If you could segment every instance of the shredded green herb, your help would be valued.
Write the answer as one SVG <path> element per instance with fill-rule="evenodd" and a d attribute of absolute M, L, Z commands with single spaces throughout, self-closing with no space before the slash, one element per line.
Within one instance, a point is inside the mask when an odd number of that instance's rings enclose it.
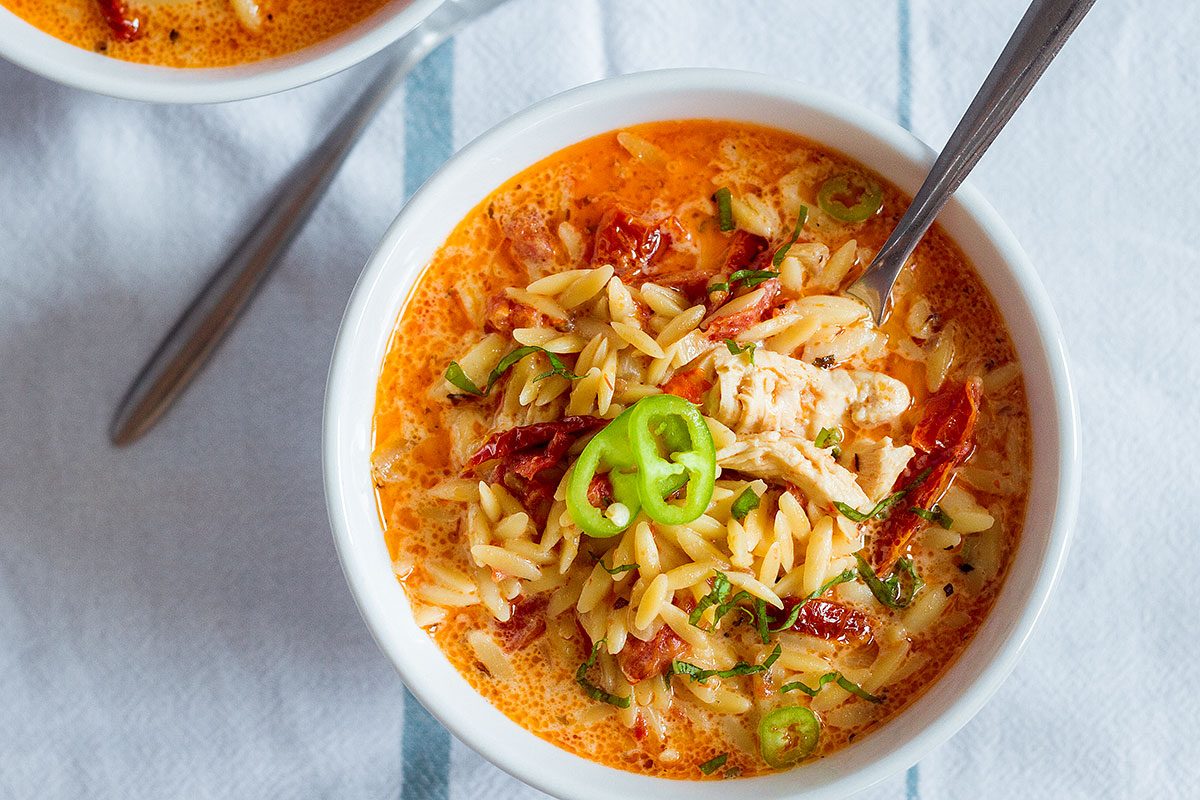
<path fill-rule="evenodd" d="M 857 523 L 882 516 L 888 509 L 903 497 L 903 493 L 897 492 L 881 500 L 868 512 L 861 512 L 849 505 L 838 501 L 834 502 L 835 507 L 844 516 Z"/>
<path fill-rule="evenodd" d="M 949 530 L 953 524 L 953 520 L 938 504 L 934 504 L 931 508 L 927 509 L 915 506 L 910 508 L 912 512 L 926 521 L 938 524 L 942 528 Z"/>
<path fill-rule="evenodd" d="M 777 268 L 780 266 L 790 248 L 797 240 L 806 221 L 808 213 L 808 207 L 801 205 L 799 212 L 797 222 L 790 239 L 777 250 L 772 260 L 772 265 Z"/>
<path fill-rule="evenodd" d="M 902 558 L 897 561 L 892 574 L 887 579 L 880 579 L 859 552 L 855 554 L 859 575 L 880 603 L 891 609 L 902 609 L 910 605 L 916 595 L 925 584 L 920 577 L 911 558 Z"/>
<path fill-rule="evenodd" d="M 719 227 L 721 231 L 727 232 L 734 230 L 735 226 L 732 208 L 732 197 L 731 190 L 725 186 L 717 190 L 714 195 L 714 199 L 717 203 Z"/>
<path fill-rule="evenodd" d="M 770 668 L 781 655 L 781 645 L 777 644 L 764 661 L 759 664 L 749 664 L 745 662 L 739 662 L 727 670 L 713 670 L 703 669 L 693 664 L 676 660 L 672 662 L 672 674 L 685 675 L 694 681 L 704 683 L 711 677 L 725 678 L 749 675 L 764 672 Z"/>
<path fill-rule="evenodd" d="M 754 357 L 757 344 L 753 342 L 748 343 L 743 346 L 739 346 L 733 339 L 725 339 L 724 341 L 731 355 L 747 354 L 748 363 L 754 364 Z"/>
<path fill-rule="evenodd" d="M 735 500 L 731 506 L 730 512 L 735 519 L 740 522 L 744 520 L 749 513 L 760 505 L 760 497 L 751 487 L 747 487 Z"/>
<path fill-rule="evenodd" d="M 714 612 L 714 626 L 728 613 L 739 605 L 743 601 L 748 602 L 754 600 L 753 596 L 744 590 L 738 592 L 717 606 Z M 748 609 L 742 609 L 749 615 L 753 618 L 753 612 Z"/>
<path fill-rule="evenodd" d="M 726 282 L 718 282 L 720 283 L 715 283 L 708 286 L 706 291 L 709 293 L 718 292 L 728 292 L 730 288 L 729 284 Z"/>
<path fill-rule="evenodd" d="M 624 564 L 610 568 L 601 560 L 597 563 L 609 574 L 614 576 L 631 570 L 637 569 L 639 565 L 635 563 Z"/>
<path fill-rule="evenodd" d="M 700 771 L 705 775 L 710 775 L 723 766 L 728 761 L 728 753 L 722 753 L 699 765 Z"/>
<path fill-rule="evenodd" d="M 766 281 L 779 276 L 780 272 L 769 270 L 744 269 L 736 271 L 730 275 L 728 286 L 732 287 L 736 283 L 742 283 L 748 288 L 754 288 Z"/>
<path fill-rule="evenodd" d="M 834 505 L 841 514 L 855 522 L 862 522 L 867 520 L 881 517 L 894 505 L 910 492 L 922 483 L 932 472 L 932 468 L 927 468 L 917 475 L 908 485 L 882 499 L 868 512 L 861 512 L 845 503 L 835 501 Z"/>
<path fill-rule="evenodd" d="M 594 644 L 589 658 L 578 667 L 575 676 L 576 681 L 588 696 L 594 700 L 612 705 L 621 708 L 629 708 L 631 703 L 631 696 L 622 697 L 612 694 L 593 684 L 587 677 L 587 673 L 595 664 L 600 650 L 606 643 L 606 639 L 601 639 Z"/>
<path fill-rule="evenodd" d="M 556 375 L 571 380 L 577 380 L 581 377 L 573 373 L 558 356 L 542 347 L 530 345 L 518 348 L 503 357 L 493 370 L 489 374 L 485 388 L 481 389 L 467 376 L 460 365 L 453 361 L 448 365 L 444 377 L 448 382 L 467 393 L 476 396 L 485 396 L 511 367 L 524 358 L 535 353 L 542 353 L 547 356 L 551 369 L 535 377 L 534 382 Z"/>
<path fill-rule="evenodd" d="M 689 623 L 694 626 L 699 627 L 699 623 L 704 613 L 709 607 L 723 603 L 728 597 L 732 586 L 725 574 L 719 571 L 714 571 L 713 586 L 711 591 L 703 597 L 689 615 Z"/>
<path fill-rule="evenodd" d="M 824 583 L 810 595 L 807 599 L 814 599 L 822 595 L 835 586 L 852 581 L 856 576 L 855 570 L 848 568 Z"/>
<path fill-rule="evenodd" d="M 471 395 L 478 396 L 483 396 L 484 392 L 478 388 L 470 378 L 466 374 L 457 362 L 451 361 L 445 372 L 444 376 L 447 381 L 459 389 Z"/>
<path fill-rule="evenodd" d="M 784 684 L 778 689 L 782 693 L 793 691 L 800 691 L 813 698 L 828 684 L 833 682 L 846 691 L 866 701 L 877 704 L 883 702 L 883 698 L 869 693 L 856 684 L 849 680 L 839 671 L 833 671 L 824 674 L 819 678 L 816 687 L 811 687 L 799 681 Z"/>
<path fill-rule="evenodd" d="M 754 604 L 756 629 L 763 645 L 769 644 L 770 639 L 769 634 L 768 620 L 765 601 L 761 598 L 755 598 Z"/>
<path fill-rule="evenodd" d="M 818 447 L 824 449 L 843 442 L 843 435 L 840 429 L 834 428 L 821 428 L 813 443 Z"/>

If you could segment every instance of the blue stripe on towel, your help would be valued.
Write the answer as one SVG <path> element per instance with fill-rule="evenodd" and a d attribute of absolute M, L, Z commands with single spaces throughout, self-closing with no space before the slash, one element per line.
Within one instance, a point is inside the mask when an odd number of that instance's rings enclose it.
<path fill-rule="evenodd" d="M 919 765 L 914 765 L 907 771 L 905 781 L 905 800 L 920 800 L 919 773 Z"/>
<path fill-rule="evenodd" d="M 453 151 L 452 102 L 454 43 L 450 40 L 431 53 L 410 75 L 406 83 L 405 106 L 405 166 L 404 181 L 406 197 L 410 197 L 430 175 L 448 159 Z"/>
<path fill-rule="evenodd" d="M 912 128 L 912 97 L 911 86 L 912 72 L 911 49 L 911 17 L 909 0 L 899 0 L 898 7 L 898 62 L 898 73 L 899 79 L 897 109 L 898 123 L 910 132 Z"/>
<path fill-rule="evenodd" d="M 416 68 L 407 80 L 405 98 L 405 143 L 404 185 L 406 197 L 410 197 L 429 176 L 448 159 L 453 150 L 452 128 L 453 40 L 440 46 Z M 447 800 L 449 794 L 450 734 L 406 690 L 404 704 L 401 800 Z"/>
<path fill-rule="evenodd" d="M 449 792 L 449 772 L 450 738 L 448 733 L 420 704 L 406 689 L 404 708 L 402 784 L 400 800 L 447 800 Z"/>

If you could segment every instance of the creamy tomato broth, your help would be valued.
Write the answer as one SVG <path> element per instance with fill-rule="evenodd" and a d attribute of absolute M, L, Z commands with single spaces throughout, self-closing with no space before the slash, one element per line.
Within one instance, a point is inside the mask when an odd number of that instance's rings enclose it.
<path fill-rule="evenodd" d="M 1020 536 L 1028 479 L 1029 424 L 1020 366 L 996 306 L 958 248 L 935 227 L 897 283 L 895 312 L 881 330 L 843 289 L 860 273 L 904 209 L 908 198 L 860 165 L 793 134 L 731 122 L 681 121 L 644 125 L 580 142 L 525 170 L 491 194 L 461 222 L 427 267 L 398 321 L 378 384 L 373 469 L 387 543 L 417 619 L 470 684 L 514 721 L 570 752 L 622 769 L 679 779 L 749 776 L 827 755 L 869 732 L 913 701 L 961 653 L 992 605 Z"/>
<path fill-rule="evenodd" d="M 221 67 L 256 61 L 292 52 L 322 41 L 358 23 L 393 0 L 345 0 L 335 3 L 324 0 L 133 0 L 0 0 L 0 4 L 40 29 L 71 44 L 128 61 L 176 67 Z"/>

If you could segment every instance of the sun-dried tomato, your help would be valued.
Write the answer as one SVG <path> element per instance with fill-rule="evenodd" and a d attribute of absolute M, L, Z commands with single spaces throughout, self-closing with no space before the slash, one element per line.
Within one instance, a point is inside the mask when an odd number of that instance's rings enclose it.
<path fill-rule="evenodd" d="M 915 427 L 910 442 L 916 448 L 927 453 L 955 448 L 972 438 L 982 392 L 981 381 L 970 380 L 961 385 L 946 386 L 929 398 L 925 406 L 922 418 Z"/>
<path fill-rule="evenodd" d="M 683 372 L 677 373 L 660 387 L 666 393 L 675 395 L 696 404 L 700 404 L 705 394 L 714 385 L 705 376 L 703 371 L 697 367 Z"/>
<path fill-rule="evenodd" d="M 574 416 L 555 421 L 517 427 L 495 434 L 486 441 L 466 463 L 465 469 L 470 470 L 489 461 L 499 461 L 487 480 L 501 483 L 515 496 L 538 525 L 545 525 L 553 499 L 553 495 L 561 476 L 561 466 L 570 447 L 577 439 L 607 424 L 607 420 L 589 416 Z"/>
<path fill-rule="evenodd" d="M 629 283 L 649 270 L 653 263 L 670 249 L 675 237 L 687 234 L 682 225 L 673 216 L 655 223 L 637 216 L 620 206 L 615 206 L 603 213 L 596 231 L 591 261 L 593 267 L 611 264 L 617 276 L 624 282 Z"/>
<path fill-rule="evenodd" d="M 771 278 L 758 285 L 754 291 L 763 290 L 759 299 L 747 308 L 710 319 L 705 329 L 707 337 L 712 341 L 719 341 L 736 338 L 739 334 L 768 317 L 775 306 L 780 290 L 780 281 L 776 278 Z"/>
<path fill-rule="evenodd" d="M 833 601 L 819 599 L 786 598 L 783 610 L 772 610 L 768 612 L 772 625 L 776 626 L 787 620 L 796 606 L 803 604 L 795 622 L 788 630 L 800 632 L 829 641 L 845 643 L 867 643 L 874 637 L 874 622 L 870 616 L 863 612 Z"/>
<path fill-rule="evenodd" d="M 503 648 L 510 652 L 523 649 L 542 635 L 546 629 L 545 609 L 548 603 L 548 595 L 543 594 L 530 597 L 520 597 L 514 602 L 509 620 L 496 623 L 498 637 Z"/>
<path fill-rule="evenodd" d="M 607 474 L 598 474 L 593 477 L 589 485 L 587 495 L 589 503 L 598 508 L 605 508 L 613 503 L 613 490 L 611 481 Z"/>
<path fill-rule="evenodd" d="M 718 269 L 694 267 L 675 271 L 654 270 L 650 276 L 655 283 L 682 291 L 692 300 L 707 303 L 710 309 L 714 309 L 724 303 L 730 296 L 730 290 L 724 289 L 710 292 L 709 288 L 715 284 L 727 284 L 729 277 L 737 271 L 751 267 L 766 250 L 768 243 L 765 238 L 738 229 L 731 235 Z"/>
<path fill-rule="evenodd" d="M 569 416 L 560 420 L 511 428 L 491 436 L 466 463 L 466 467 L 470 468 L 491 460 L 500 459 L 506 468 L 527 479 L 532 479 L 538 472 L 560 462 L 573 442 L 580 437 L 606 425 L 608 421 L 597 417 L 589 416 Z"/>
<path fill-rule="evenodd" d="M 625 645 L 616 658 L 624 676 L 632 683 L 666 674 L 673 660 L 685 652 L 686 644 L 670 627 L 664 624 L 651 639 L 644 641 L 633 636 L 627 637 Z"/>
<path fill-rule="evenodd" d="M 114 39 L 123 42 L 132 42 L 142 34 L 140 18 L 129 11 L 123 0 L 98 0 L 99 8 L 101 13 L 109 27 Z"/>
<path fill-rule="evenodd" d="M 966 461 L 974 450 L 974 432 L 979 404 L 982 394 L 980 381 L 973 379 L 959 385 L 947 386 L 929 399 L 911 438 L 912 444 L 918 449 L 893 487 L 893 492 L 912 487 L 891 513 L 872 533 L 869 552 L 871 565 L 880 574 L 888 572 L 905 551 L 910 540 L 926 523 L 911 508 L 930 509 L 947 489 L 957 467 Z M 911 485 L 925 474 L 916 486 Z"/>

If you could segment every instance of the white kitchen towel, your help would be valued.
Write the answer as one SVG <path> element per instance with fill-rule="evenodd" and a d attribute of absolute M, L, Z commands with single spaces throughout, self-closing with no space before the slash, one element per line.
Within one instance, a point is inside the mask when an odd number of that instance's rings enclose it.
<path fill-rule="evenodd" d="M 0 738 L 0 798 L 395 798 L 417 800 L 542 798 L 450 738 L 410 699 L 361 623 L 336 564 L 322 498 L 318 440 L 324 377 L 338 320 L 355 276 L 405 198 L 452 151 L 531 101 L 606 75 L 671 66 L 726 66 L 782 75 L 842 96 L 906 126 L 935 147 L 942 144 L 1023 11 L 1024 0 L 864 0 L 856 3 L 767 0 L 512 0 L 432 56 L 366 135 L 280 270 L 192 389 L 146 440 L 119 452 L 105 442 L 107 422 L 131 375 L 288 169 L 330 124 L 368 74 L 361 69 L 272 98 L 208 107 L 155 107 L 83 94 L 0 64 Z M 976 719 L 910 771 L 863 793 L 866 799 L 1200 797 L 1200 626 L 1195 585 L 1196 452 L 1200 452 L 1199 249 L 1194 219 L 1200 115 L 1195 59 L 1200 17 L 1190 0 L 1102 0 L 972 176 L 1022 241 L 1055 299 L 1066 332 L 1085 430 L 1083 511 L 1068 568 L 1015 673 Z"/>

